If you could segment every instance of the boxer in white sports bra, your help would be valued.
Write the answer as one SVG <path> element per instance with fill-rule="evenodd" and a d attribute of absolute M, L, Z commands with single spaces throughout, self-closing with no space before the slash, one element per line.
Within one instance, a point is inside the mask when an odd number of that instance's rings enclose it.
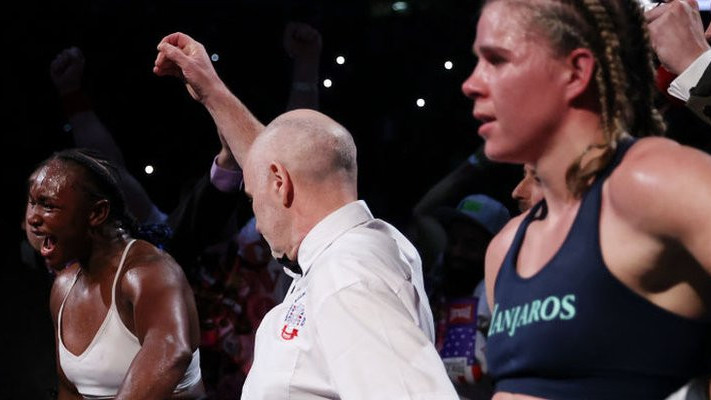
<path fill-rule="evenodd" d="M 197 399 L 204 395 L 199 365 L 199 323 L 192 291 L 182 270 L 172 257 L 147 241 L 133 239 L 131 235 L 135 227 L 117 183 L 117 176 L 112 165 L 90 150 L 70 149 L 56 153 L 41 164 L 30 177 L 26 215 L 26 232 L 29 241 L 42 256 L 47 264 L 58 271 L 50 297 L 50 309 L 57 331 L 57 358 L 59 382 L 59 399 L 107 398 L 124 399 Z"/>

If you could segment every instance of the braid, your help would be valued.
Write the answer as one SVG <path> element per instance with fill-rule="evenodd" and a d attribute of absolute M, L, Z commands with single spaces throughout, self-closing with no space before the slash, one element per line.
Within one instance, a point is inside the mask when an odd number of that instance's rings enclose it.
<path fill-rule="evenodd" d="M 655 98 L 660 95 L 655 85 L 656 71 L 653 60 L 653 53 L 646 22 L 642 9 L 633 1 L 626 1 L 621 3 L 626 7 L 624 11 L 629 17 L 630 22 L 624 35 L 625 42 L 622 48 L 629 63 L 629 69 L 636 72 L 629 75 L 631 86 L 635 89 L 630 92 L 630 102 L 634 110 L 634 122 L 628 130 L 640 136 L 651 135 L 664 135 L 666 128 L 663 117 L 655 105 Z M 636 29 L 639 25 L 643 29 Z"/>
<path fill-rule="evenodd" d="M 608 10 L 601 4 L 600 0 L 583 0 L 582 4 L 574 1 L 580 7 L 579 11 L 589 26 L 596 27 L 593 34 L 595 46 L 591 48 L 595 54 L 598 67 L 595 74 L 601 109 L 601 123 L 604 139 L 603 143 L 589 146 L 583 153 L 578 156 L 566 172 L 566 179 L 569 190 L 576 196 L 580 196 L 589 186 L 592 179 L 608 164 L 612 157 L 618 141 L 628 130 L 628 121 L 633 118 L 634 113 L 626 94 L 630 93 L 628 77 L 621 58 L 621 41 L 618 33 L 618 27 Z M 594 149 L 599 151 L 596 153 L 590 153 Z"/>
<path fill-rule="evenodd" d="M 662 134 L 664 130 L 662 119 L 654 104 L 655 89 L 654 84 L 654 72 L 648 35 L 640 7 L 635 0 L 556 0 L 538 1 L 506 0 L 518 6 L 526 8 L 527 13 L 522 13 L 529 27 L 540 33 L 549 40 L 552 49 L 558 56 L 565 56 L 578 47 L 591 49 L 596 62 L 595 85 L 599 98 L 601 127 L 604 139 L 603 143 L 593 144 L 578 156 L 566 172 L 567 186 L 574 195 L 579 196 L 587 189 L 596 175 L 609 164 L 620 139 L 631 133 L 638 135 Z"/>
<path fill-rule="evenodd" d="M 626 123 L 633 118 L 633 112 L 627 96 L 629 89 L 628 75 L 623 64 L 621 42 L 618 32 L 624 23 L 616 23 L 607 8 L 603 7 L 600 0 L 585 0 L 584 4 L 596 23 L 603 47 L 604 55 L 604 62 L 600 64 L 600 69 L 605 74 L 611 89 L 607 96 L 600 101 L 606 101 L 615 112 L 611 120 L 603 121 L 610 129 L 609 134 L 614 135 L 615 131 L 625 131 L 629 128 Z M 611 141 L 613 136 L 606 136 L 607 141 Z"/>

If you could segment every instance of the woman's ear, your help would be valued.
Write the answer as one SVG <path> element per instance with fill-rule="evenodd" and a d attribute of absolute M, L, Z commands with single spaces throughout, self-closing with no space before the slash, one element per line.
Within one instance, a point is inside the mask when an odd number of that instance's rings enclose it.
<path fill-rule="evenodd" d="M 91 208 L 89 219 L 90 226 L 94 227 L 99 226 L 105 222 L 109 215 L 110 211 L 110 203 L 107 199 L 103 199 L 94 203 Z"/>
<path fill-rule="evenodd" d="M 289 173 L 283 164 L 276 162 L 271 163 L 269 169 L 271 190 L 283 206 L 288 208 L 292 205 L 294 193 L 293 182 Z"/>
<path fill-rule="evenodd" d="M 595 73 L 596 63 L 595 57 L 590 49 L 584 48 L 579 48 L 572 51 L 567 58 L 568 74 L 566 77 L 566 93 L 569 101 L 573 101 L 585 93 L 590 86 Z"/>

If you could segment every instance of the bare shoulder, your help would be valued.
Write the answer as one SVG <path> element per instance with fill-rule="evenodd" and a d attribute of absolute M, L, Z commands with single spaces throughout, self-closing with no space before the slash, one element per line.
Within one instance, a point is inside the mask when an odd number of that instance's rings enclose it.
<path fill-rule="evenodd" d="M 493 298 L 493 291 L 496 278 L 506 255 L 513 241 L 518 228 L 527 214 L 526 212 L 511 219 L 491 241 L 487 249 L 485 261 L 485 280 L 487 297 L 491 307 Z"/>
<path fill-rule="evenodd" d="M 127 255 L 123 271 L 122 286 L 130 292 L 136 294 L 144 292 L 148 290 L 158 290 L 171 286 L 182 288 L 187 284 L 187 280 L 182 269 L 172 257 L 170 254 L 143 240 L 138 240 L 132 247 Z"/>
<path fill-rule="evenodd" d="M 641 139 L 631 148 L 606 183 L 606 197 L 613 212 L 637 228 L 652 233 L 673 232 L 674 224 L 685 223 L 683 218 L 694 218 L 704 205 L 711 194 L 711 156 L 697 149 L 682 145 L 672 140 L 658 137 Z"/>

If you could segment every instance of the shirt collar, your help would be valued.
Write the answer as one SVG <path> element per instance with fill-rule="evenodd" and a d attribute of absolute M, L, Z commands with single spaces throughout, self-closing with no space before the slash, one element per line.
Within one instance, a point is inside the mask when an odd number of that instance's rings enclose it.
<path fill-rule="evenodd" d="M 314 226 L 308 233 L 300 244 L 297 258 L 304 275 L 306 275 L 317 257 L 333 243 L 336 239 L 349 230 L 374 218 L 366 204 L 363 200 L 358 200 L 347 204 L 338 209 L 327 216 Z"/>

